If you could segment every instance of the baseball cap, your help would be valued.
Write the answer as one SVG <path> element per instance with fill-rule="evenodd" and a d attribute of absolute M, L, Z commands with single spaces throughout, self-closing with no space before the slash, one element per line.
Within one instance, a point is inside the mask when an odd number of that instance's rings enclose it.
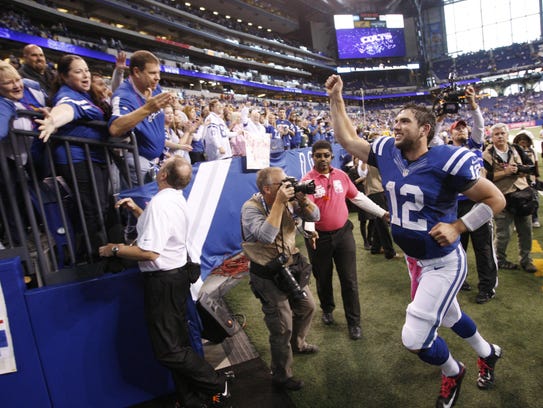
<path fill-rule="evenodd" d="M 450 131 L 454 130 L 457 126 L 461 125 L 462 126 L 467 127 L 467 123 L 463 120 L 458 120 L 451 125 L 450 130 Z"/>

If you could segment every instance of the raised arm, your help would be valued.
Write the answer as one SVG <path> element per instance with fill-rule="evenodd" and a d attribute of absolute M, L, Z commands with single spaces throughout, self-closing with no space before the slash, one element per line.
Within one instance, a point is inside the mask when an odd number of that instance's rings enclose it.
<path fill-rule="evenodd" d="M 473 121 L 473 126 L 470 136 L 474 142 L 480 145 L 484 145 L 484 119 L 475 98 L 475 91 L 472 86 L 468 86 L 465 92 L 466 96 L 466 100 L 469 106 L 470 111 Z"/>
<path fill-rule="evenodd" d="M 346 112 L 345 105 L 342 95 L 343 87 L 343 81 L 339 75 L 332 75 L 326 80 L 325 87 L 330 100 L 330 111 L 335 139 L 350 153 L 358 157 L 365 163 L 368 159 L 371 146 L 366 140 L 359 138 L 353 125 Z"/>
<path fill-rule="evenodd" d="M 170 93 L 164 92 L 152 97 L 150 96 L 152 91 L 149 89 L 146 94 L 146 101 L 144 105 L 133 111 L 124 115 L 120 115 L 120 98 L 117 96 L 113 98 L 112 103 L 114 115 L 119 115 L 109 126 L 109 130 L 112 137 L 123 137 L 131 130 L 151 114 L 159 111 L 167 105 L 172 103 L 173 97 Z"/>

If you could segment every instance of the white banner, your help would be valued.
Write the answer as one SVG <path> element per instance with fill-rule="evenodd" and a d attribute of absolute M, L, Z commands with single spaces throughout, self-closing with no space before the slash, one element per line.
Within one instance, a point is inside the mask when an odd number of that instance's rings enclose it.
<path fill-rule="evenodd" d="M 246 149 L 247 169 L 257 170 L 270 166 L 270 137 L 266 134 L 247 134 L 246 139 Z"/>

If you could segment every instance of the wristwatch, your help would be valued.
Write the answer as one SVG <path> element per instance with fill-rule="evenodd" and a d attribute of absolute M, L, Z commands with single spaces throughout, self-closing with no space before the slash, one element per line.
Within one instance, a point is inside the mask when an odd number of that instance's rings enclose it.
<path fill-rule="evenodd" d="M 119 251 L 119 246 L 115 246 L 111 248 L 111 250 L 113 257 L 117 257 L 117 255 Z"/>

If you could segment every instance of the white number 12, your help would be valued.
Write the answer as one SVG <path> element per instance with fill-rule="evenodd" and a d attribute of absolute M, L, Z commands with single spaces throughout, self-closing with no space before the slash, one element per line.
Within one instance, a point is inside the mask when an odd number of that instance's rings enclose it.
<path fill-rule="evenodd" d="M 398 200 L 396 196 L 395 186 L 395 182 L 390 181 L 386 184 L 386 188 L 390 195 L 391 201 L 392 211 L 391 223 L 410 230 L 425 231 L 427 228 L 427 223 L 425 219 L 420 218 L 415 221 L 411 220 L 410 213 L 413 212 L 419 212 L 424 206 L 424 195 L 422 191 L 418 186 L 407 184 L 403 185 L 400 189 L 400 195 L 406 197 L 410 196 L 410 200 L 403 203 L 401 210 L 401 218 L 398 206 Z"/>

